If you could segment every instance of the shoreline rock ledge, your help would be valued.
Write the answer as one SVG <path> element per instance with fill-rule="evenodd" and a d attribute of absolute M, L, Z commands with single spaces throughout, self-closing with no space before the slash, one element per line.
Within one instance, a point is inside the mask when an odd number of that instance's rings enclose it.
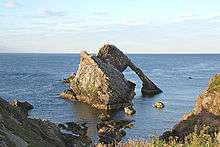
<path fill-rule="evenodd" d="M 61 93 L 60 96 L 64 98 L 71 99 L 75 99 L 89 104 L 93 107 L 100 109 L 110 110 L 121 109 L 128 106 L 132 106 L 132 100 L 136 92 L 134 92 L 136 84 L 126 79 L 125 78 L 122 72 L 128 67 L 135 71 L 135 72 L 140 78 L 143 82 L 143 86 L 142 91 L 143 95 L 154 95 L 162 92 L 154 83 L 147 78 L 141 70 L 134 65 L 126 55 L 117 48 L 115 46 L 107 44 L 102 47 L 99 51 L 98 55 L 91 55 L 86 52 L 81 52 L 80 59 L 80 64 L 78 69 L 76 73 L 71 76 L 71 78 L 68 78 L 69 89 Z"/>

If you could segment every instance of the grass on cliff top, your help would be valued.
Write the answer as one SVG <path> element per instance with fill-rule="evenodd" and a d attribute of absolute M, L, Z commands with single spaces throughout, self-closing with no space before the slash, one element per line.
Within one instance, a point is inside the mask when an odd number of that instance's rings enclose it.
<path fill-rule="evenodd" d="M 122 142 L 113 146 L 120 147 L 216 147 L 220 144 L 218 144 L 216 134 L 212 135 L 209 135 L 208 133 L 209 127 L 205 127 L 198 133 L 196 133 L 196 131 L 192 133 L 185 138 L 185 143 L 179 143 L 175 140 L 177 139 L 170 139 L 170 141 L 171 142 L 167 143 L 162 140 L 155 138 L 150 141 L 148 141 L 144 139 L 134 139 L 130 140 L 127 142 Z M 108 146 L 104 145 L 99 144 L 95 147 L 106 147 Z"/>
<path fill-rule="evenodd" d="M 208 91 L 210 92 L 216 90 L 214 91 L 220 90 L 220 73 L 216 74 L 209 82 Z"/>

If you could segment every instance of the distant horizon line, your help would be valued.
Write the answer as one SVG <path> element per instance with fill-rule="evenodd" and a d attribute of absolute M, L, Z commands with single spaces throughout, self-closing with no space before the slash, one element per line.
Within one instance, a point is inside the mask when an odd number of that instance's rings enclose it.
<path fill-rule="evenodd" d="M 124 53 L 127 54 L 178 54 L 176 55 L 181 54 L 220 54 L 220 52 L 203 52 L 199 53 L 193 52 L 167 52 L 169 53 L 165 52 L 146 52 L 142 53 L 144 52 L 137 53 L 139 52 L 134 53 L 136 52 L 132 52 L 130 53 Z M 0 51 L 0 54 L 79 54 L 82 52 L 71 52 L 73 53 L 67 52 L 68 53 L 62 52 L 57 52 L 53 53 L 47 52 L 32 52 L 34 53 L 28 52 L 3 52 L 1 53 Z M 91 54 L 98 54 L 96 53 L 88 53 Z"/>

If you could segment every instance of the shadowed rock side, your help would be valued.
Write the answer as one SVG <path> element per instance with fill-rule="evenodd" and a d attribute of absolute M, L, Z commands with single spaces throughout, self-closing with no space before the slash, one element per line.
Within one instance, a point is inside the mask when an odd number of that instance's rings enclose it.
<path fill-rule="evenodd" d="M 201 131 L 204 127 L 205 126 L 209 127 L 208 132 L 211 135 L 217 134 L 217 139 L 220 144 L 220 73 L 216 75 L 210 80 L 208 88 L 201 95 L 197 97 L 195 106 L 193 110 L 193 111 L 188 114 L 185 115 L 178 124 L 174 126 L 174 128 L 170 131 L 165 132 L 161 137 L 161 139 L 168 141 L 170 137 L 174 137 L 179 139 L 178 140 L 183 142 L 186 136 L 193 132 L 193 131 L 197 131 L 197 132 Z"/>
<path fill-rule="evenodd" d="M 89 146 L 91 143 L 90 139 L 87 137 L 76 134 L 75 135 L 70 133 L 66 134 L 67 133 L 62 133 L 56 125 L 48 121 L 41 120 L 39 119 L 33 119 L 27 118 L 26 110 L 25 113 L 19 106 L 21 103 L 21 101 L 19 105 L 12 105 L 0 97 L 0 146 L 3 147 L 28 147 L 26 146 L 35 147 L 68 147 Z M 26 108 L 33 108 L 27 103 L 25 103 Z"/>
<path fill-rule="evenodd" d="M 135 65 L 127 56 L 116 47 L 113 45 L 105 44 L 99 51 L 97 57 L 103 61 L 114 66 L 115 68 L 121 72 L 122 72 L 128 67 L 130 67 L 139 77 L 142 81 L 142 88 L 141 90 L 143 95 L 150 95 L 150 96 L 161 93 L 162 91 L 144 74 L 142 70 Z"/>
<path fill-rule="evenodd" d="M 80 65 L 78 70 L 74 77 L 70 79 L 70 90 L 60 94 L 61 96 L 67 98 L 76 99 L 80 101 L 85 102 L 96 108 L 101 109 L 117 109 L 122 108 L 128 105 L 131 105 L 131 101 L 135 94 L 134 90 L 136 85 L 125 79 L 123 74 L 111 65 L 104 62 L 95 56 L 90 55 L 86 52 L 82 52 L 80 58 Z"/>

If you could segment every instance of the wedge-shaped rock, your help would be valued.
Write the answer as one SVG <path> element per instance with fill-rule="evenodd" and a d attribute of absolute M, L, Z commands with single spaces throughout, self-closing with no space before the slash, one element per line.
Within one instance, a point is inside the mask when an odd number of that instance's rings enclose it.
<path fill-rule="evenodd" d="M 112 65 L 104 62 L 96 56 L 92 56 L 85 52 L 82 52 L 80 58 L 80 63 L 79 68 L 74 78 L 70 80 L 70 89 L 73 92 L 71 98 L 74 98 L 80 101 L 85 102 L 96 108 L 101 109 L 119 109 L 131 104 L 131 100 L 132 100 L 135 94 L 134 90 L 135 88 L 135 84 L 125 79 L 123 74 L 119 71 Z M 63 94 L 64 97 L 68 97 L 68 95 Z"/>

